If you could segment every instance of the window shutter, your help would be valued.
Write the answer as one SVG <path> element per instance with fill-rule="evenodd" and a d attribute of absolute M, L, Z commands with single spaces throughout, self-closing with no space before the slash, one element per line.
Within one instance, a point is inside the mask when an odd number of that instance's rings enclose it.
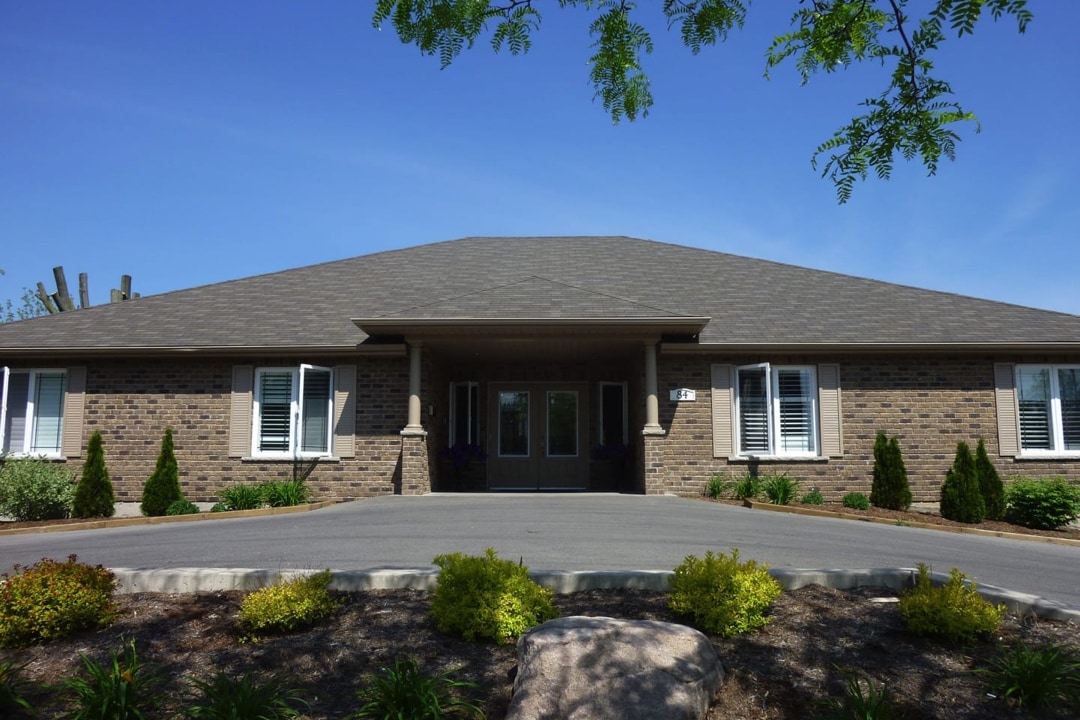
<path fill-rule="evenodd" d="M 830 457 L 843 457 L 843 443 L 839 364 L 829 364 L 819 364 L 817 369 L 818 383 L 821 442 L 821 454 Z"/>
<path fill-rule="evenodd" d="M 729 457 L 735 453 L 733 410 L 733 375 L 734 369 L 733 365 L 714 364 L 711 368 L 711 388 L 713 439 L 713 457 Z"/>
<path fill-rule="evenodd" d="M 67 371 L 67 390 L 63 406 L 63 418 L 61 448 L 61 453 L 64 457 L 75 458 L 82 456 L 82 439 L 86 381 L 86 367 L 69 367 Z"/>
<path fill-rule="evenodd" d="M 253 366 L 247 365 L 233 366 L 233 375 L 229 425 L 230 430 L 229 439 L 229 457 L 243 457 L 249 455 L 251 451 L 254 370 Z"/>
<path fill-rule="evenodd" d="M 1019 434 L 1019 420 L 1014 365 L 1010 363 L 994 363 L 994 370 L 996 408 L 998 429 L 999 453 L 1003 456 L 1015 456 L 1019 454 L 1020 441 Z"/>
<path fill-rule="evenodd" d="M 355 458 L 356 385 L 356 365 L 341 365 L 334 368 L 335 383 L 334 394 L 334 431 L 332 452 L 336 457 L 345 458 Z"/>

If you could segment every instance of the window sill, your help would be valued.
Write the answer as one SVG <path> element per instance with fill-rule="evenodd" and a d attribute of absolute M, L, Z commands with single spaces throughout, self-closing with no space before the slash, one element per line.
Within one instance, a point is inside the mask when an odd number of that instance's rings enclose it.
<path fill-rule="evenodd" d="M 1048 461 L 1071 460 L 1080 460 L 1080 453 L 1074 452 L 1052 453 L 1046 453 L 1034 454 L 1036 453 L 1020 454 L 1013 457 L 1014 461 L 1026 462 L 1031 461 Z"/>
<path fill-rule="evenodd" d="M 728 456 L 728 462 L 741 463 L 765 462 L 772 463 L 793 462 L 798 463 L 802 462 L 811 463 L 818 462 L 816 463 L 827 462 L 830 458 L 827 456 L 794 456 L 760 455 L 756 456 L 752 455 L 744 455 L 740 456 Z"/>
<path fill-rule="evenodd" d="M 241 462 L 248 463 L 266 463 L 287 464 L 313 462 L 340 463 L 342 458 L 336 456 L 294 457 L 268 456 L 246 456 L 240 458 Z"/>

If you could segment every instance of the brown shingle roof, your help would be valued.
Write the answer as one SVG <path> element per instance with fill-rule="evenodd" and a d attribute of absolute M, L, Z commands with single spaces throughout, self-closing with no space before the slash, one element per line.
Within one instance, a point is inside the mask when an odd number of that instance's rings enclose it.
<path fill-rule="evenodd" d="M 789 345 L 863 344 L 900 345 L 1000 344 L 1005 345 L 1080 344 L 1080 317 L 848 276 L 711 251 L 624 237 L 556 237 L 552 238 L 470 238 L 396 250 L 189 289 L 0 326 L 0 357 L 20 352 L 155 348 L 170 349 L 322 347 L 351 347 L 366 338 L 350 319 L 389 317 L 426 319 L 485 318 L 712 317 L 699 338 L 702 343 Z"/>

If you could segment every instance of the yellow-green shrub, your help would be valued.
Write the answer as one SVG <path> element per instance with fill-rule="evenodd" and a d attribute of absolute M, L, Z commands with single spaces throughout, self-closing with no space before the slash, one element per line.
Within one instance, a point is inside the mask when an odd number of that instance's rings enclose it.
<path fill-rule="evenodd" d="M 330 571 L 326 570 L 309 576 L 279 582 L 248 594 L 242 602 L 239 615 L 241 623 L 248 630 L 257 634 L 289 632 L 309 626 L 333 613 L 338 606 L 328 593 L 327 588 L 332 578 Z"/>
<path fill-rule="evenodd" d="M 739 563 L 739 551 L 733 548 L 730 557 L 725 554 L 716 555 L 709 550 L 702 560 L 691 554 L 674 571 L 670 584 L 672 590 L 669 606 L 676 614 L 687 617 L 695 627 L 707 633 L 732 636 L 760 628 L 769 623 L 764 613 L 781 594 L 782 586 L 768 574 L 768 566 L 752 560 Z"/>
<path fill-rule="evenodd" d="M 967 577 L 956 568 L 951 569 L 949 580 L 940 586 L 934 587 L 931 583 L 929 566 L 919 563 L 916 586 L 900 595 L 899 611 L 906 628 L 913 634 L 938 637 L 954 642 L 968 642 L 980 635 L 991 633 L 997 629 L 1004 617 L 1006 610 L 1005 605 L 994 605 L 978 594 L 976 582 L 966 583 Z"/>
<path fill-rule="evenodd" d="M 432 561 L 440 570 L 429 613 L 441 632 L 458 636 L 468 641 L 491 639 L 501 643 L 510 641 L 528 629 L 559 615 L 552 604 L 552 591 L 540 586 L 529 577 L 527 566 L 498 558 L 494 550 L 489 547 L 483 556 L 469 556 L 458 553 L 439 555 Z"/>
<path fill-rule="evenodd" d="M 16 565 L 11 573 L 0 577 L 0 646 L 23 646 L 38 641 L 64 637 L 85 629 L 108 626 L 115 617 L 115 608 L 111 598 L 117 582 L 112 573 L 102 567 L 78 563 L 75 554 L 62 563 L 46 558 L 27 568 Z"/>

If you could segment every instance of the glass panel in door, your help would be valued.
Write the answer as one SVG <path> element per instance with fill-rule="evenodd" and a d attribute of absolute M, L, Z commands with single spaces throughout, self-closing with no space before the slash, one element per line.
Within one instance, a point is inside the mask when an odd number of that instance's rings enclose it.
<path fill-rule="evenodd" d="M 578 453 L 578 395 L 576 391 L 548 391 L 547 396 L 547 453 L 549 457 L 576 457 Z"/>
<path fill-rule="evenodd" d="M 527 457 L 529 453 L 529 393 L 525 391 L 499 391 L 498 396 L 498 426 L 499 430 L 498 451 L 500 457 Z"/>

